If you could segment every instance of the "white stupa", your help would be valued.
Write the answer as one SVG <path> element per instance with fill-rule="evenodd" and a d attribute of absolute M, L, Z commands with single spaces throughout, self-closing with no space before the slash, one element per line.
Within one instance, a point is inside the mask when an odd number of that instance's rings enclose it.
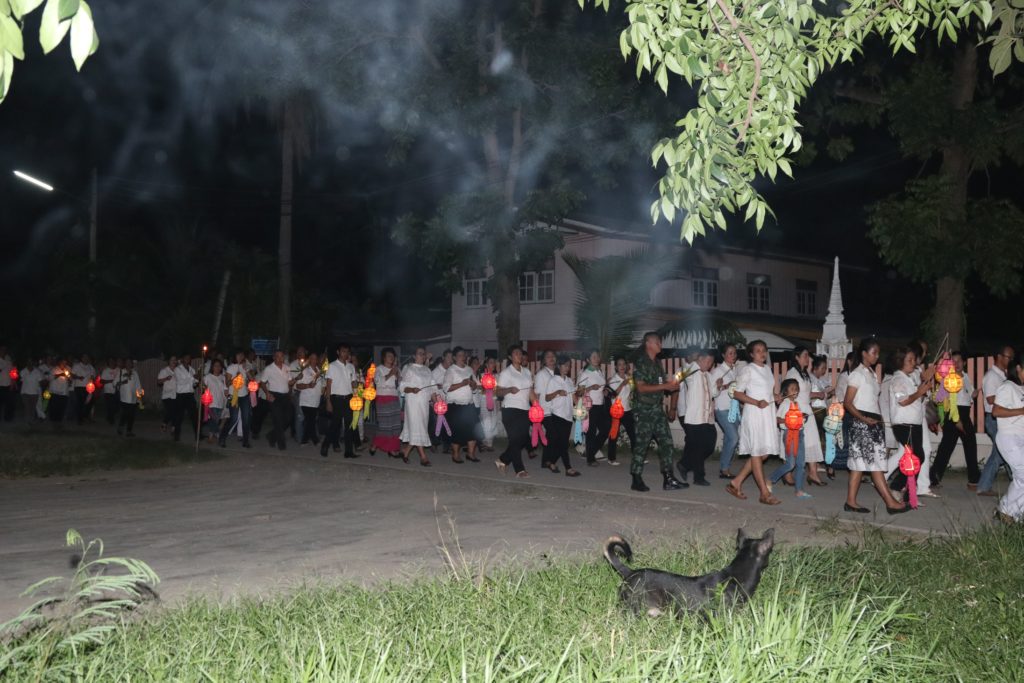
<path fill-rule="evenodd" d="M 834 263 L 834 272 L 827 315 L 823 327 L 821 339 L 817 341 L 817 353 L 833 360 L 845 360 L 846 356 L 852 349 L 852 344 L 847 334 L 843 311 L 842 295 L 839 274 L 839 258 L 836 256 Z"/>

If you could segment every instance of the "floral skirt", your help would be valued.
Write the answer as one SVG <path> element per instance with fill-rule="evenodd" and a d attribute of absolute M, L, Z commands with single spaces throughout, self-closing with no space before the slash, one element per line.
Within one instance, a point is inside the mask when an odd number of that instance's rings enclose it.
<path fill-rule="evenodd" d="M 869 425 L 857 419 L 851 420 L 849 427 L 849 438 L 847 466 L 849 470 L 863 472 L 886 471 L 887 459 L 884 428 L 880 415 L 861 411 L 863 415 L 878 420 L 877 424 Z"/>

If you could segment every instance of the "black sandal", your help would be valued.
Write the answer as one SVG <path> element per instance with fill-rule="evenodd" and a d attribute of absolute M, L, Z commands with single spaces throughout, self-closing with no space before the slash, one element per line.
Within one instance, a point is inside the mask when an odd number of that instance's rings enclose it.
<path fill-rule="evenodd" d="M 561 473 L 561 471 L 559 467 L 555 464 L 551 464 L 546 466 L 549 471 L 556 474 Z"/>
<path fill-rule="evenodd" d="M 830 467 L 826 467 L 826 475 L 830 481 L 835 479 L 835 472 L 834 468 Z"/>
<path fill-rule="evenodd" d="M 572 468 L 570 468 L 566 470 L 566 476 L 571 477 L 576 477 L 581 476 L 581 473 Z"/>

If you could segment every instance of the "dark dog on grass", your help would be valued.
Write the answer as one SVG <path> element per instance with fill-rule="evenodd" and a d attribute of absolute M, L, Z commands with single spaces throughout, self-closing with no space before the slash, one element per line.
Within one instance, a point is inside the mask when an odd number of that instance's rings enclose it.
<path fill-rule="evenodd" d="M 632 561 L 632 551 L 627 541 L 617 536 L 610 537 L 605 544 L 604 555 L 613 568 L 622 576 L 623 582 L 619 592 L 621 600 L 637 613 L 645 611 L 650 616 L 657 616 L 672 608 L 678 614 L 687 611 L 702 611 L 721 589 L 726 604 L 737 606 L 746 602 L 753 594 L 767 565 L 774 543 L 774 529 L 768 529 L 762 538 L 750 538 L 739 528 L 737 538 L 737 555 L 726 568 L 701 576 L 689 577 L 655 569 L 631 569 L 620 559 L 619 553 L 628 561 Z"/>

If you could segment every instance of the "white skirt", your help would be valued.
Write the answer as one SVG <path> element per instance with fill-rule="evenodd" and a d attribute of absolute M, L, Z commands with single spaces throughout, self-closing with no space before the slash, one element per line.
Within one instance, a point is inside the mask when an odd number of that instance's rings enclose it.
<path fill-rule="evenodd" d="M 817 424 L 812 414 L 804 423 L 805 463 L 816 463 L 824 461 L 824 456 L 821 445 Z"/>
<path fill-rule="evenodd" d="M 401 442 L 416 446 L 430 447 L 431 443 L 428 427 L 428 419 L 431 408 L 430 399 L 431 395 L 425 390 L 417 394 L 406 394 L 404 423 L 400 438 Z"/>
<path fill-rule="evenodd" d="M 768 406 L 762 409 L 752 405 L 748 404 L 743 407 L 739 432 L 739 453 L 754 456 L 779 455 L 781 451 L 780 444 L 780 433 L 776 419 L 774 406 L 770 401 Z"/>

